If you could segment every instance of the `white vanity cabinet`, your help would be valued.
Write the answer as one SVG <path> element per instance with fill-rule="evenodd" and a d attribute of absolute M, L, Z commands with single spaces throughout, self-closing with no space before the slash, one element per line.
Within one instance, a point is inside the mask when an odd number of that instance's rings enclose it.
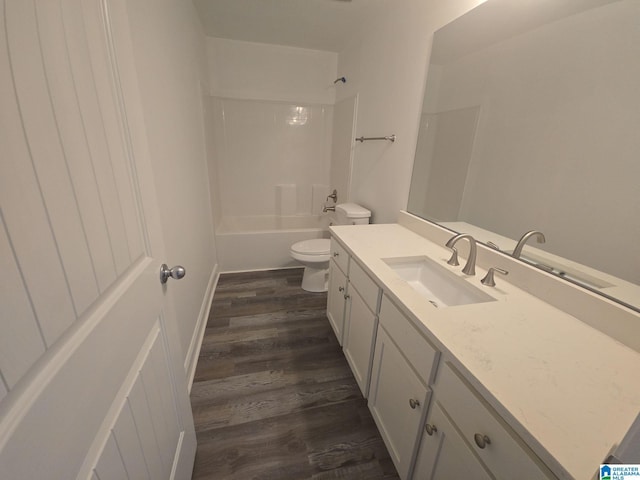
<path fill-rule="evenodd" d="M 329 277 L 327 303 L 327 316 L 333 329 L 338 341 L 341 346 L 343 345 L 343 334 L 348 285 L 347 278 L 349 263 L 349 255 L 333 237 L 331 240 L 331 258 L 329 268 Z"/>
<path fill-rule="evenodd" d="M 379 324 L 374 354 L 369 401 L 370 410 L 401 478 L 405 479 L 409 477 L 431 394 L 431 390 L 428 386 L 439 356 L 437 350 L 419 333 L 386 296 L 383 295 L 379 317 Z"/>
<path fill-rule="evenodd" d="M 345 353 L 361 387 L 366 384 L 368 342 L 375 337 L 368 393 L 368 406 L 402 480 L 449 479 L 517 479 L 592 478 L 608 455 L 622 450 L 617 445 L 639 437 L 628 430 L 636 418 L 640 391 L 634 375 L 640 368 L 640 355 L 580 321 L 585 307 L 576 301 L 583 297 L 598 312 L 609 312 L 620 320 L 635 322 L 637 315 L 627 316 L 590 296 L 579 296 L 573 287 L 506 256 L 494 255 L 492 250 L 479 246 L 478 267 L 481 271 L 489 265 L 509 266 L 510 276 L 493 289 L 480 283 L 480 273 L 475 277 L 465 276 L 459 267 L 445 266 L 450 253 L 442 247 L 451 232 L 402 214 L 402 223 L 330 227 L 334 242 L 332 267 L 344 275 L 332 275 L 330 297 L 339 293 L 338 301 L 329 300 L 330 319 L 339 319 Z M 427 257 L 457 277 L 448 288 L 467 291 L 465 285 L 490 293 L 492 301 L 433 306 L 421 290 L 401 277 L 398 263 Z M 637 450 L 630 445 L 624 452 L 635 461 Z M 593 356 L 593 344 L 608 354 Z M 533 293 L 519 287 L 535 285 Z M 567 293 L 567 303 L 555 304 Z M 376 311 L 375 296 L 382 295 Z"/>
<path fill-rule="evenodd" d="M 435 400 L 425 423 L 413 477 L 415 480 L 463 478 L 467 479 L 504 478 L 524 478 L 533 480 L 556 478 L 540 461 L 524 443 L 473 388 L 462 377 L 450 364 L 444 362 L 440 367 L 435 387 Z"/>

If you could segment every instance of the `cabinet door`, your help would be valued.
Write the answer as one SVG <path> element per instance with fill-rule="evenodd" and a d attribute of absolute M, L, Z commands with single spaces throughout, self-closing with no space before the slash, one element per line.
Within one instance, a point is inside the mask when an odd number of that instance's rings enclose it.
<path fill-rule="evenodd" d="M 433 403 L 427 424 L 431 434 L 425 430 L 420 446 L 413 475 L 413 480 L 448 480 L 452 479 L 483 480 L 492 478 L 484 467 L 464 441 L 442 410 L 437 402 Z"/>
<path fill-rule="evenodd" d="M 345 300 L 347 285 L 347 280 L 346 276 L 340 269 L 332 259 L 330 266 L 327 307 L 327 316 L 339 342 L 342 347 L 343 341 L 343 331 L 345 311 Z"/>
<path fill-rule="evenodd" d="M 437 392 L 439 401 L 455 424 L 462 437 L 479 458 L 497 478 L 549 479 L 555 477 L 530 449 L 500 417 L 497 413 L 463 377 L 450 363 L 446 362 L 440 368 L 435 388 Z"/>
<path fill-rule="evenodd" d="M 344 353 L 364 397 L 367 398 L 370 376 L 372 355 L 375 340 L 374 335 L 377 324 L 377 317 L 368 307 L 363 299 L 357 291 L 350 284 L 344 324 L 343 347 Z"/>
<path fill-rule="evenodd" d="M 431 393 L 419 379 L 383 328 L 378 328 L 369 396 L 369 407 L 398 472 L 402 480 L 408 477 L 419 437 L 420 429 Z"/>

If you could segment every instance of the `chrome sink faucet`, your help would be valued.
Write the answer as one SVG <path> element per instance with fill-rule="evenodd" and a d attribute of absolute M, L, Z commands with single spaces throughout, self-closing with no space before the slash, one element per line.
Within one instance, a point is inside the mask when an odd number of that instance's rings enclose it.
<path fill-rule="evenodd" d="M 532 237 L 536 237 L 537 243 L 545 243 L 546 239 L 543 233 L 535 230 L 532 230 L 527 232 L 521 237 L 512 253 L 512 257 L 516 258 L 520 258 L 521 253 L 524 246 L 528 240 Z"/>
<path fill-rule="evenodd" d="M 457 260 L 457 249 L 453 246 L 461 239 L 468 239 L 470 246 L 469 255 L 465 266 L 462 271 L 464 273 L 468 275 L 475 275 L 475 267 L 477 252 L 476 240 L 469 234 L 457 234 L 448 240 L 445 246 L 453 251 L 451 259 L 447 262 L 451 265 L 458 265 Z"/>

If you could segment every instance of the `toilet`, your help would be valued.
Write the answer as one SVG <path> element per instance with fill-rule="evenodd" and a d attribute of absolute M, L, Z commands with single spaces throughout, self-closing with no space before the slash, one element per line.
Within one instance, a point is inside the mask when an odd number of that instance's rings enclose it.
<path fill-rule="evenodd" d="M 303 290 L 311 292 L 323 292 L 327 291 L 328 283 L 330 252 L 330 239 L 312 239 L 298 242 L 292 245 L 290 249 L 291 257 L 301 263 L 305 267 L 301 286 Z M 336 220 L 335 225 L 351 225 L 368 224 L 371 215 L 370 211 L 354 203 L 344 203 L 335 206 Z"/>

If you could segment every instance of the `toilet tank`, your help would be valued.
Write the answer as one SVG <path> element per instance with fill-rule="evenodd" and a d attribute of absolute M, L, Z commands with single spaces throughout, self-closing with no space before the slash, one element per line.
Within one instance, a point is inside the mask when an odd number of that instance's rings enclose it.
<path fill-rule="evenodd" d="M 353 225 L 368 224 L 371 215 L 370 211 L 359 205 L 352 203 L 337 204 L 335 209 L 337 225 Z"/>

